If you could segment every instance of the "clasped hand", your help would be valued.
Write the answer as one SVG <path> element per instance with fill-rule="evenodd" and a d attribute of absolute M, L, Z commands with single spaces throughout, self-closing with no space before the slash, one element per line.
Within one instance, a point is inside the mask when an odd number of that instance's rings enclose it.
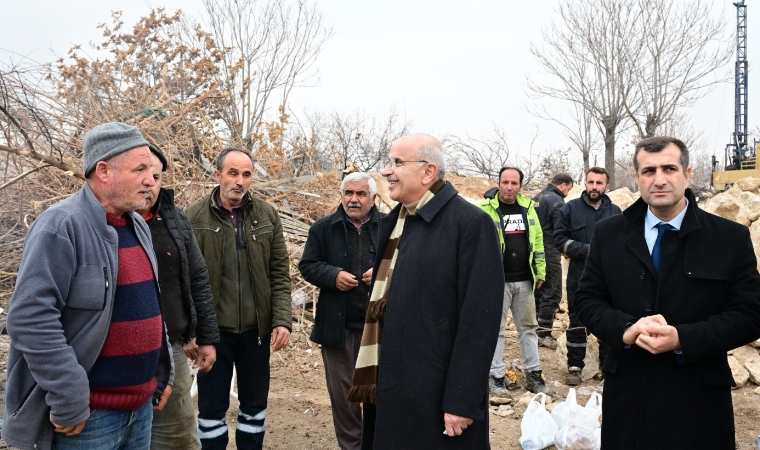
<path fill-rule="evenodd" d="M 681 349 L 680 340 L 676 328 L 667 324 L 667 320 L 660 314 L 641 318 L 635 323 L 626 329 L 623 336 L 623 342 L 627 345 L 636 345 L 653 354 L 658 354 Z"/>

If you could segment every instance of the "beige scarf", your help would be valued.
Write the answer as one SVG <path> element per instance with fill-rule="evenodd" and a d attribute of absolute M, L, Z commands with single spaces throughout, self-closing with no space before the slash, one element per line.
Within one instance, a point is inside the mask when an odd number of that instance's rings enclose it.
<path fill-rule="evenodd" d="M 354 403 L 366 402 L 376 404 L 376 389 L 378 377 L 380 347 L 382 339 L 384 316 L 388 293 L 394 268 L 397 260 L 399 244 L 402 236 L 406 216 L 420 210 L 424 205 L 428 203 L 445 184 L 444 180 L 437 180 L 416 205 L 401 206 L 398 219 L 392 231 L 380 261 L 370 297 L 361 344 L 353 377 L 353 385 L 348 394 L 348 401 Z"/>

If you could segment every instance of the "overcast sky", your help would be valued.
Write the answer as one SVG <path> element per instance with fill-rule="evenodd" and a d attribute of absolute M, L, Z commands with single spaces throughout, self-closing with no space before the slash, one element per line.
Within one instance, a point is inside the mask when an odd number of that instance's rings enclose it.
<path fill-rule="evenodd" d="M 335 34 L 327 43 L 317 63 L 319 70 L 319 86 L 295 90 L 291 96 L 290 107 L 297 116 L 305 110 L 337 110 L 347 113 L 357 110 L 382 118 L 393 108 L 414 121 L 415 129 L 441 137 L 447 134 L 482 136 L 489 134 L 494 124 L 508 131 L 512 152 L 527 151 L 534 133 L 539 133 L 533 151 L 571 146 L 557 126 L 529 115 L 524 108 L 534 103 L 525 93 L 525 79 L 539 71 L 529 49 L 530 43 L 540 41 L 541 29 L 557 19 L 554 11 L 560 0 L 538 2 L 413 0 L 386 0 L 373 2 L 352 0 L 320 0 L 319 4 L 326 23 L 334 26 Z M 129 26 L 155 6 L 164 6 L 171 12 L 180 7 L 190 15 L 198 15 L 202 7 L 199 0 L 156 0 L 149 2 L 118 0 L 80 0 L 75 3 L 47 0 L 4 1 L 0 23 L 0 61 L 28 57 L 39 62 L 50 61 L 76 44 L 84 44 L 100 38 L 98 23 L 110 23 L 110 10 L 122 10 L 125 24 Z M 688 112 L 694 127 L 704 131 L 708 145 L 720 156 L 733 131 L 734 83 L 723 83 Z M 748 54 L 751 69 L 760 54 L 760 27 L 753 29 L 751 24 L 760 22 L 760 10 L 754 11 L 750 0 L 748 10 L 749 35 Z M 750 69 L 749 129 L 760 125 L 760 83 Z M 715 12 L 726 14 L 729 31 L 735 28 L 735 7 L 728 0 L 715 2 Z"/>

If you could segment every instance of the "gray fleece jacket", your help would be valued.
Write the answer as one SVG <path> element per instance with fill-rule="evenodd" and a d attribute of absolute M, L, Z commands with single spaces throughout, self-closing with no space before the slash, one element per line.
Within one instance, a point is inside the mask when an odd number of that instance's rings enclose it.
<path fill-rule="evenodd" d="M 15 290 L 11 299 L 6 326 L 12 342 L 9 353 L 2 439 L 9 445 L 23 449 L 51 449 L 53 435 L 51 420 L 60 425 L 69 426 L 83 422 L 90 417 L 88 372 L 97 360 L 109 330 L 118 272 L 118 238 L 115 230 L 107 225 L 105 211 L 86 182 L 79 192 L 51 207 L 35 220 L 27 236 Z M 157 395 L 173 382 L 173 366 L 168 339 L 165 338 L 157 371 Z M 148 255 L 157 280 L 157 270 L 148 225 L 135 213 L 130 213 L 137 237 Z"/>

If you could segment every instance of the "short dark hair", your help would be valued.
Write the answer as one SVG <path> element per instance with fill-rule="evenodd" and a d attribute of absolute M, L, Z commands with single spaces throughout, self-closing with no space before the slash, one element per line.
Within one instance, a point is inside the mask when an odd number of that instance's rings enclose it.
<path fill-rule="evenodd" d="M 221 172 L 223 168 L 225 159 L 228 154 L 232 152 L 240 152 L 246 154 L 250 159 L 251 155 L 249 151 L 239 147 L 227 147 L 222 150 L 217 157 L 216 169 Z"/>
<path fill-rule="evenodd" d="M 519 175 L 520 186 L 522 186 L 523 182 L 524 176 L 523 172 L 519 169 L 515 167 L 507 166 L 500 168 L 498 179 L 497 181 L 500 183 L 501 176 L 504 171 L 508 170 L 512 170 L 516 171 Z"/>
<path fill-rule="evenodd" d="M 551 180 L 551 184 L 558 186 L 562 184 L 568 184 L 573 185 L 574 181 L 570 175 L 566 173 L 559 173 L 555 175 L 554 175 L 552 179 Z"/>
<path fill-rule="evenodd" d="M 640 150 L 652 153 L 660 152 L 672 143 L 679 148 L 680 152 L 679 162 L 682 166 L 684 173 L 689 165 L 689 153 L 686 144 L 679 139 L 667 136 L 656 136 L 643 139 L 636 143 L 633 158 L 634 169 L 638 174 L 639 166 L 637 156 Z"/>
<path fill-rule="evenodd" d="M 606 169 L 596 166 L 590 168 L 589 169 L 586 173 L 586 177 L 587 179 L 589 173 L 601 174 L 605 175 L 606 179 L 606 182 L 609 183 L 609 174 Z"/>

